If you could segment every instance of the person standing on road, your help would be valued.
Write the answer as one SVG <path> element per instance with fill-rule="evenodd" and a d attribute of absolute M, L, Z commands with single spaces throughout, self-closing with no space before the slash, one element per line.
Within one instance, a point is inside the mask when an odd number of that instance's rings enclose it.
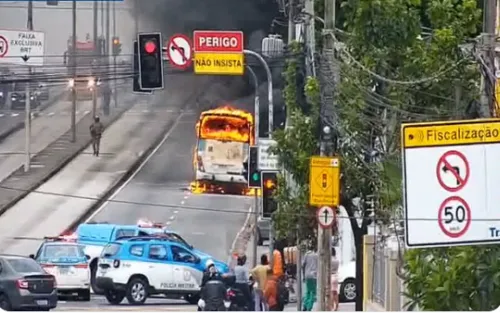
<path fill-rule="evenodd" d="M 317 277 L 318 269 L 318 255 L 316 251 L 313 243 L 310 243 L 308 251 L 305 253 L 302 264 L 302 271 L 305 282 L 305 295 L 303 303 L 303 307 L 304 311 L 311 311 L 316 300 Z"/>
<path fill-rule="evenodd" d="M 263 294 L 266 284 L 267 280 L 268 270 L 270 269 L 269 264 L 268 258 L 266 254 L 262 254 L 261 257 L 261 263 L 255 267 L 250 272 L 255 281 L 254 294 L 255 311 L 267 311 L 268 309 L 266 303 L 263 298 Z"/>
<path fill-rule="evenodd" d="M 91 125 L 90 128 L 90 132 L 92 139 L 93 156 L 99 156 L 100 142 L 104 128 L 103 124 L 100 122 L 100 118 L 97 116 L 94 117 L 94 121 Z"/>
<path fill-rule="evenodd" d="M 273 270 L 269 268 L 268 273 L 268 275 L 265 288 L 263 294 L 264 298 L 266 301 L 270 311 L 281 311 L 280 304 L 279 306 L 278 299 L 278 278 L 277 276 L 273 274 Z"/>

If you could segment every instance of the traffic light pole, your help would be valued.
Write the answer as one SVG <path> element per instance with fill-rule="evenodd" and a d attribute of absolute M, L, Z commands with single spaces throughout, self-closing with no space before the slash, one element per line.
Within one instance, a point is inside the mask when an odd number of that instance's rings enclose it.
<path fill-rule="evenodd" d="M 117 87 L 117 56 L 114 52 L 113 61 L 113 70 L 114 82 L 113 99 L 115 107 L 119 106 L 118 105 L 117 101 L 118 97 L 117 92 L 118 88 Z M 114 0 L 112 3 L 112 9 L 113 29 L 113 38 L 116 38 L 117 34 L 116 33 L 116 3 Z"/>
<path fill-rule="evenodd" d="M 259 144 L 258 143 L 259 133 L 259 106 L 260 106 L 258 89 L 259 85 L 257 77 L 255 73 L 251 67 L 247 65 L 246 68 L 252 77 L 254 84 L 255 89 L 254 100 L 254 131 L 255 145 Z M 258 222 L 259 210 L 259 204 L 258 189 L 254 189 L 254 197 L 253 222 L 254 226 L 253 231 L 253 237 L 254 237 L 252 250 L 253 254 L 253 267 L 257 266 L 257 255 L 258 241 L 257 239 L 259 235 L 257 226 Z"/>
<path fill-rule="evenodd" d="M 273 87 L 272 74 L 270 69 L 267 63 L 263 57 L 258 53 L 251 50 L 244 49 L 244 54 L 253 56 L 259 60 L 263 66 L 265 70 L 267 75 L 268 91 L 268 113 L 269 119 L 268 130 L 269 134 L 268 135 L 270 140 L 272 137 L 272 133 L 274 128 L 273 124 L 274 114 L 273 91 Z M 272 219 L 270 223 L 269 238 L 269 262 L 271 265 L 273 261 L 274 233 Z M 261 112 L 256 104 L 256 113 L 255 117 L 256 123 L 255 128 L 258 135 L 258 121 L 260 115 L 256 114 Z M 259 136 L 256 136 L 256 144 L 258 144 L 258 140 Z"/>
<path fill-rule="evenodd" d="M 76 102 L 77 98 L 76 91 L 76 68 L 77 64 L 76 59 L 76 27 L 77 5 L 76 0 L 73 0 L 72 7 L 72 48 L 69 55 L 71 56 L 71 66 L 73 82 L 73 85 L 71 89 L 72 99 L 71 123 L 72 142 L 76 142 Z"/>

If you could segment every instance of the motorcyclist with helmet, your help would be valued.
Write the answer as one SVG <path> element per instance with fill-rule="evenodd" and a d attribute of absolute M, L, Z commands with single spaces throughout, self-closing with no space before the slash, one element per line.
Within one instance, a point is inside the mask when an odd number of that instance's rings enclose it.
<path fill-rule="evenodd" d="M 203 275 L 201 286 L 201 295 L 200 300 L 198 303 L 198 311 L 226 311 L 224 303 L 226 296 L 226 288 L 225 284 L 223 280 L 223 276 L 217 270 L 213 261 L 212 260 L 208 260 L 205 265 L 206 270 Z"/>

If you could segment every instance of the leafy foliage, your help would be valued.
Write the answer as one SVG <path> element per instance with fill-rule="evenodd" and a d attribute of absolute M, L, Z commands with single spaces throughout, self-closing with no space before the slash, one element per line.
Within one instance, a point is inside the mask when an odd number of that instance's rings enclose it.
<path fill-rule="evenodd" d="M 480 248 L 474 247 L 447 248 L 416 250 L 407 251 L 405 269 L 408 274 L 406 282 L 406 296 L 411 299 L 407 305 L 409 309 L 413 309 L 418 305 L 419 309 L 426 311 L 488 311 L 496 309 L 500 304 L 500 248 L 496 246 L 485 246 Z"/>
<path fill-rule="evenodd" d="M 277 154 L 280 163 L 289 176 L 280 177 L 276 198 L 279 204 L 279 211 L 275 213 L 274 222 L 278 238 L 294 238 L 297 234 L 303 238 L 313 235 L 316 224 L 314 210 L 308 205 L 309 189 L 309 159 L 318 149 L 318 140 L 316 134 L 319 116 L 319 85 L 316 79 L 308 77 L 304 88 L 304 92 L 309 105 L 308 110 L 310 116 L 306 115 L 297 103 L 297 92 L 301 92 L 297 87 L 297 79 L 298 59 L 289 59 L 284 74 L 285 81 L 284 96 L 289 118 L 288 124 L 292 126 L 284 130 L 278 130 L 273 135 L 273 139 L 277 141 L 277 146 L 273 148 L 273 152 Z M 295 55 L 303 48 L 297 43 L 292 43 L 291 48 Z"/>

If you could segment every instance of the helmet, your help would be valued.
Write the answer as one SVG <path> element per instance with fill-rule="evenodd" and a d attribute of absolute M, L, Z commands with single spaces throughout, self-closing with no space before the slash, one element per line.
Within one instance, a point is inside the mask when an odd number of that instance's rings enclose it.
<path fill-rule="evenodd" d="M 95 116 L 94 119 L 96 122 L 99 122 L 100 118 L 99 116 Z"/>
<path fill-rule="evenodd" d="M 210 268 L 210 267 L 215 265 L 212 259 L 208 259 L 205 264 L 205 268 L 207 269 Z"/>

